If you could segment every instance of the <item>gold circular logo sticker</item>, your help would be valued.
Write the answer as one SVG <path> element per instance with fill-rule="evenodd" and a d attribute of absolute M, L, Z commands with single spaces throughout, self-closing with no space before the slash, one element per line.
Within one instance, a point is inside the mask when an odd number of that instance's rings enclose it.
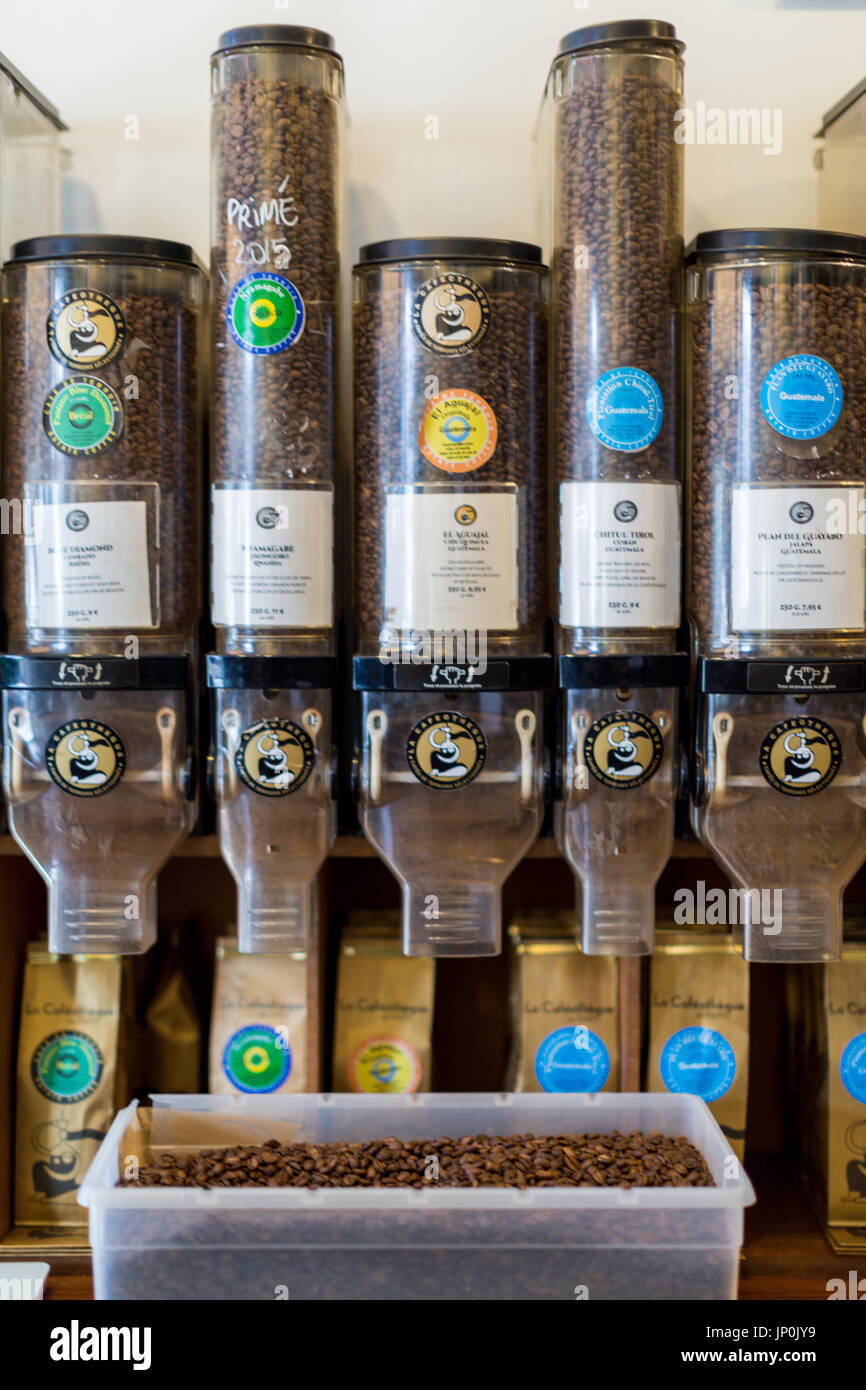
<path fill-rule="evenodd" d="M 413 328 L 416 335 L 425 347 L 439 355 L 462 355 L 474 349 L 485 337 L 489 323 L 489 303 L 483 288 L 468 276 L 450 272 L 431 277 L 417 291 L 413 305 Z"/>
<path fill-rule="evenodd" d="M 429 787 L 454 789 L 465 786 L 477 776 L 485 762 L 487 750 L 486 741 L 480 727 L 468 716 L 452 711 L 439 711 L 426 716 L 414 725 L 408 737 L 406 751 L 410 769 L 416 778 Z"/>
<path fill-rule="evenodd" d="M 350 1059 L 348 1069 L 349 1080 L 352 1091 L 358 1093 L 385 1092 L 400 1093 L 417 1091 L 421 1079 L 421 1063 L 417 1053 L 407 1042 L 397 1036 L 380 1036 L 364 1040 L 357 1048 Z"/>
<path fill-rule="evenodd" d="M 470 504 L 463 504 L 455 510 L 455 518 L 460 525 L 465 526 L 473 524 L 477 518 L 477 512 L 474 506 Z"/>
<path fill-rule="evenodd" d="M 79 797 L 96 797 L 111 791 L 118 783 L 123 775 L 126 764 L 125 748 L 120 738 L 111 728 L 96 720 L 83 718 L 68 721 L 55 730 L 48 742 L 45 753 L 45 763 L 50 776 L 63 791 Z"/>
<path fill-rule="evenodd" d="M 285 719 L 262 720 L 243 732 L 235 757 L 235 764 L 242 781 L 255 793 L 270 796 L 282 796 L 296 792 L 307 780 L 315 763 L 315 750 L 312 740 L 300 725 Z"/>
<path fill-rule="evenodd" d="M 419 447 L 428 461 L 438 468 L 451 473 L 462 473 L 475 470 L 487 462 L 496 447 L 498 432 L 495 416 L 491 407 L 480 395 L 460 389 L 448 389 L 432 398 L 425 410 L 419 433 Z"/>
<path fill-rule="evenodd" d="M 760 748 L 759 763 L 762 774 L 771 787 L 785 795 L 806 796 L 823 790 L 835 777 L 841 762 L 841 745 L 837 735 L 831 726 L 818 719 L 810 717 L 792 717 L 777 723 L 766 735 Z"/>
<path fill-rule="evenodd" d="M 87 367 L 98 368 L 107 365 L 118 356 L 122 348 L 126 332 L 125 320 L 118 306 L 108 296 L 93 290 L 75 289 L 68 292 L 53 304 L 47 323 L 47 334 L 49 349 L 57 360 L 73 368 Z"/>
<path fill-rule="evenodd" d="M 606 786 L 618 788 L 633 788 L 645 784 L 657 771 L 662 759 L 664 748 L 662 736 L 657 726 L 651 718 L 637 711 L 617 711 L 598 718 L 591 726 L 584 741 L 584 757 L 591 774 Z"/>

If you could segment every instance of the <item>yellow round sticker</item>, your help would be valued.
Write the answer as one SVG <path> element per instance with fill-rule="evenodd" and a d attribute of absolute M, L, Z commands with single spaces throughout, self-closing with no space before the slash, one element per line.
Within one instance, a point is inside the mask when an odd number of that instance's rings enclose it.
<path fill-rule="evenodd" d="M 462 473 L 477 469 L 491 457 L 496 446 L 498 433 L 494 411 L 480 395 L 460 389 L 449 389 L 441 392 L 431 399 L 424 413 L 419 434 L 419 447 L 428 461 L 438 468 L 451 473 Z"/>
<path fill-rule="evenodd" d="M 421 1062 L 416 1052 L 408 1043 L 396 1036 L 381 1036 L 367 1039 L 356 1049 L 349 1062 L 349 1079 L 352 1090 L 357 1093 L 392 1092 L 415 1092 L 420 1084 L 421 1076 Z"/>

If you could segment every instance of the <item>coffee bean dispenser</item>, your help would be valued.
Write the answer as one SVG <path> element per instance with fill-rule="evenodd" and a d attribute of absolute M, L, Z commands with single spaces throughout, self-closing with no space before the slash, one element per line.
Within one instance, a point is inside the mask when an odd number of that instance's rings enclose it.
<path fill-rule="evenodd" d="M 403 897 L 403 949 L 409 955 L 457 956 L 497 953 L 501 937 L 500 885 L 539 833 L 542 810 L 542 712 L 551 661 L 544 653 L 547 275 L 537 246 L 460 237 L 381 242 L 362 249 L 355 275 L 355 609 L 358 626 L 354 673 L 359 723 L 358 790 L 363 831 L 401 882 Z"/>
<path fill-rule="evenodd" d="M 238 942 L 242 952 L 288 952 L 307 948 L 313 919 L 313 884 L 334 836 L 334 807 L 331 794 L 332 695 L 335 665 L 334 547 L 340 273 L 341 142 L 344 120 L 342 63 L 330 36 L 315 30 L 268 24 L 224 33 L 212 61 L 212 369 L 211 420 L 212 612 L 217 648 L 207 664 L 214 702 L 214 780 L 221 851 L 238 885 Z"/>
<path fill-rule="evenodd" d="M 643 954 L 653 950 L 655 884 L 672 850 L 675 799 L 680 764 L 676 728 L 685 661 L 676 649 L 680 615 L 680 521 L 681 497 L 679 368 L 682 297 L 682 146 L 676 142 L 676 113 L 682 102 L 683 47 L 671 25 L 655 21 L 624 21 L 582 28 L 563 39 L 550 71 L 542 120 L 550 210 L 552 293 L 553 531 L 560 700 L 555 819 L 559 845 L 581 884 L 583 949 L 591 954 Z"/>
<path fill-rule="evenodd" d="M 697 680 L 694 787 L 694 828 L 737 886 L 746 957 L 756 961 L 818 961 L 839 957 L 842 890 L 866 855 L 866 599 L 866 238 L 800 230 L 748 229 L 704 233 L 688 251 L 691 415 L 689 601 Z"/>
<path fill-rule="evenodd" d="M 190 830 L 195 812 L 193 668 L 200 611 L 200 536 L 201 370 L 206 278 L 187 245 L 125 236 L 56 236 L 18 242 L 4 270 L 2 354 L 4 496 L 9 513 L 4 555 L 4 596 L 9 648 L 2 660 L 5 786 L 11 831 L 49 886 L 49 948 L 58 953 L 136 953 L 147 949 L 156 933 L 155 875 Z"/>

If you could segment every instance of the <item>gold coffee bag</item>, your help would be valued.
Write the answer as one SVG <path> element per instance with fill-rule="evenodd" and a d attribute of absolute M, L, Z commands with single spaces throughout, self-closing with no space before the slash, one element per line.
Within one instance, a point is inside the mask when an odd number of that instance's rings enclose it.
<path fill-rule="evenodd" d="M 287 955 L 239 954 L 234 938 L 219 938 L 216 943 L 214 989 L 210 1033 L 209 1091 L 215 1094 L 238 1093 L 256 1094 L 305 1092 L 308 1087 L 308 1058 L 307 957 L 302 953 Z"/>
<path fill-rule="evenodd" d="M 813 1071 L 804 1079 L 809 1101 L 805 1122 L 807 1173 L 814 1204 L 827 1226 L 866 1227 L 866 943 L 847 943 L 841 960 L 813 968 L 812 977 L 818 1005 Z"/>
<path fill-rule="evenodd" d="M 336 992 L 332 1087 L 335 1092 L 410 1092 L 430 1090 L 431 1081 L 435 961 L 431 958 L 403 956 L 399 923 L 394 913 L 359 913 L 352 916 L 341 941 Z"/>
<path fill-rule="evenodd" d="M 15 1207 L 17 1225 L 87 1226 L 87 1213 L 77 1202 L 78 1188 L 113 1118 L 117 1104 L 126 1104 L 129 1096 L 115 1097 L 122 994 L 122 958 L 103 956 L 58 957 L 50 954 L 40 945 L 29 946 L 23 981 L 18 1054 Z"/>
<path fill-rule="evenodd" d="M 749 968 L 726 933 L 673 932 L 659 931 L 650 968 L 648 1091 L 684 1092 L 701 1096 L 707 1103 L 741 1162 L 745 1147 L 748 1090 L 749 1042 Z"/>
<path fill-rule="evenodd" d="M 614 957 L 584 955 L 575 939 L 573 919 L 563 913 L 521 919 L 508 929 L 512 948 L 512 1047 L 507 1084 L 513 1091 L 588 1092 L 619 1089 L 619 1050 L 618 963 Z"/>
<path fill-rule="evenodd" d="M 152 1093 L 194 1094 L 199 1092 L 201 1063 L 201 1030 L 195 1003 L 178 955 L 172 950 L 165 962 L 144 1017 L 143 1059 L 144 1087 Z"/>

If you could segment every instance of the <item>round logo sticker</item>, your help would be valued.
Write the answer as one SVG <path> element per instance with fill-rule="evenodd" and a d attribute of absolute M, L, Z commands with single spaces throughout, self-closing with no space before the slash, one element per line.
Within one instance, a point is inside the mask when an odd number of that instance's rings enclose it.
<path fill-rule="evenodd" d="M 492 455 L 496 446 L 498 432 L 495 416 L 489 404 L 477 394 L 459 389 L 448 389 L 432 398 L 425 410 L 419 433 L 419 446 L 426 459 L 438 468 L 451 473 L 462 473 L 472 471 L 482 466 Z"/>
<path fill-rule="evenodd" d="M 123 414 L 120 400 L 112 388 L 98 379 L 87 376 L 73 376 L 55 386 L 43 405 L 43 424 L 46 434 L 55 448 L 68 455 L 94 455 L 109 447 L 122 432 Z"/>
<path fill-rule="evenodd" d="M 246 276 L 237 283 L 229 299 L 226 310 L 228 324 L 234 341 L 244 350 L 257 355 L 267 355 L 279 352 L 294 344 L 302 333 L 305 322 L 305 307 L 299 291 L 289 280 L 274 273 L 255 272 Z"/>
<path fill-rule="evenodd" d="M 586 764 L 594 777 L 607 786 L 619 788 L 642 786 L 657 772 L 663 755 L 664 747 L 661 732 L 650 717 L 635 711 L 617 711 L 600 717 L 591 726 L 584 741 L 584 756 Z"/>
<path fill-rule="evenodd" d="M 421 1079 L 421 1063 L 417 1053 L 408 1043 L 396 1036 L 381 1036 L 364 1040 L 351 1056 L 348 1067 L 349 1083 L 354 1093 L 381 1092 L 413 1092 L 417 1090 Z"/>
<path fill-rule="evenodd" d="M 119 308 L 111 298 L 97 291 L 85 289 L 73 289 L 54 302 L 47 321 L 47 336 L 49 348 L 55 358 L 65 365 L 74 368 L 106 366 L 118 356 L 122 348 L 126 332 L 125 320 Z"/>
<path fill-rule="evenodd" d="M 561 1027 L 548 1035 L 538 1048 L 535 1061 L 535 1075 L 543 1091 L 550 1092 L 596 1092 L 604 1086 L 610 1074 L 610 1061 L 607 1048 L 600 1038 L 583 1025 Z"/>
<path fill-rule="evenodd" d="M 839 376 L 829 362 L 817 356 L 796 355 L 781 359 L 765 376 L 760 391 L 761 410 L 770 425 L 780 434 L 793 440 L 810 440 L 823 436 L 838 420 L 843 406 L 843 389 Z"/>
<path fill-rule="evenodd" d="M 607 372 L 600 376 L 586 399 L 586 417 L 591 431 L 600 442 L 611 449 L 632 452 L 646 448 L 657 437 L 663 421 L 664 405 L 661 391 L 652 377 L 640 369 L 621 367 Z"/>
<path fill-rule="evenodd" d="M 840 1072 L 842 1081 L 846 1089 L 853 1098 L 866 1105 L 866 1033 L 862 1033 L 850 1040 L 843 1051 L 840 1063 Z"/>
<path fill-rule="evenodd" d="M 662 1081 L 669 1091 L 696 1095 L 710 1103 L 722 1097 L 733 1083 L 736 1072 L 736 1055 L 724 1035 L 708 1027 L 693 1026 L 679 1030 L 668 1039 L 662 1050 L 659 1064 Z"/>
<path fill-rule="evenodd" d="M 255 1094 L 272 1092 L 280 1087 L 289 1075 L 291 1068 L 291 1051 L 285 1039 L 275 1028 L 265 1025 L 249 1025 L 240 1029 L 229 1038 L 223 1051 L 222 1064 L 224 1072 L 230 1083 L 242 1092 Z"/>
<path fill-rule="evenodd" d="M 262 720 L 243 732 L 235 757 L 235 764 L 242 781 L 254 792 L 269 796 L 283 796 L 297 791 L 307 780 L 314 766 L 315 750 L 312 740 L 300 725 L 285 719 Z"/>
<path fill-rule="evenodd" d="M 407 741 L 407 759 L 413 775 L 428 787 L 454 789 L 465 786 L 479 774 L 485 762 L 487 749 L 485 738 L 479 726 L 468 716 L 452 711 L 442 711 L 427 715 L 413 726 Z"/>
<path fill-rule="evenodd" d="M 787 795 L 802 796 L 813 794 L 825 788 L 835 777 L 841 763 L 841 747 L 839 739 L 832 727 L 822 721 L 812 717 L 792 717 L 778 723 L 767 734 L 762 743 L 759 756 L 760 769 L 765 779 L 774 789 Z"/>
<path fill-rule="evenodd" d="M 489 305 L 486 294 L 478 284 L 467 276 L 455 273 L 446 273 L 429 278 L 417 291 L 413 306 L 413 328 L 416 335 L 426 348 L 441 355 L 462 355 L 474 349 L 484 338 L 489 324 Z"/>
<path fill-rule="evenodd" d="M 125 769 L 126 757 L 124 746 L 120 738 L 112 729 L 98 721 L 90 719 L 75 719 L 62 724 L 51 736 L 45 749 L 45 763 L 50 776 L 63 791 L 81 797 L 96 797 L 111 791 L 120 781 Z"/>
<path fill-rule="evenodd" d="M 32 1081 L 41 1094 L 49 1100 L 63 1104 L 71 1104 L 83 1100 L 95 1091 L 103 1074 L 104 1064 L 103 1054 L 95 1041 L 85 1033 L 77 1031 L 62 1031 L 50 1035 L 41 1042 L 32 1057 L 30 1071 Z"/>

